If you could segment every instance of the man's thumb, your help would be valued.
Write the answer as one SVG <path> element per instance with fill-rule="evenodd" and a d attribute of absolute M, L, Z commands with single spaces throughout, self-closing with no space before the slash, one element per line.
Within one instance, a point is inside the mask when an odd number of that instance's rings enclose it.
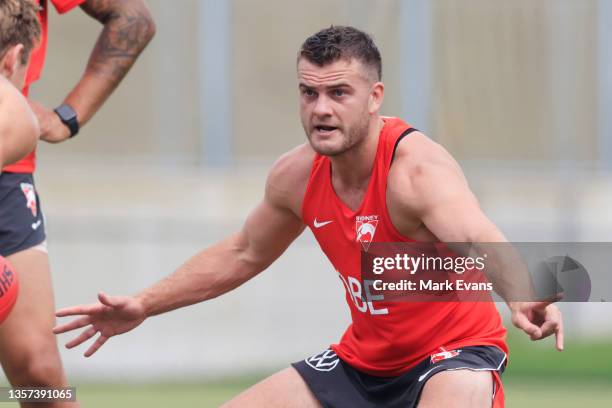
<path fill-rule="evenodd" d="M 98 297 L 99 300 L 103 305 L 111 307 L 116 307 L 121 306 L 122 302 L 121 302 L 120 298 L 106 295 L 104 292 L 99 292 Z"/>
<path fill-rule="evenodd" d="M 516 327 L 519 328 L 525 332 L 530 336 L 532 340 L 537 339 L 541 337 L 542 333 L 540 328 L 534 324 L 530 322 L 524 314 L 518 314 L 513 317 L 513 322 Z"/>

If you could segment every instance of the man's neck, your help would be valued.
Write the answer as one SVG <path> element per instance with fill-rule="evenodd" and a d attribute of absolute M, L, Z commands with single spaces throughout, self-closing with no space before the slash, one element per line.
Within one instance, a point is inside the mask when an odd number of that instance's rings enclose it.
<path fill-rule="evenodd" d="M 369 133 L 360 145 L 341 155 L 334 157 L 330 157 L 332 168 L 332 178 L 340 182 L 342 186 L 358 189 L 361 185 L 366 185 L 371 175 L 377 150 L 379 138 L 384 122 L 378 115 L 370 128 Z"/>

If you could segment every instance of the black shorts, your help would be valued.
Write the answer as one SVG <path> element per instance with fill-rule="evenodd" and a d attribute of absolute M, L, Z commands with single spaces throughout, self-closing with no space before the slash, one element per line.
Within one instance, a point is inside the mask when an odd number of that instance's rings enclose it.
<path fill-rule="evenodd" d="M 424 385 L 429 378 L 441 371 L 465 369 L 494 371 L 501 375 L 505 367 L 506 354 L 495 346 L 473 346 L 437 354 L 424 360 L 408 372 L 396 377 L 381 377 L 368 375 L 353 368 L 342 360 L 330 349 L 292 365 L 299 373 L 315 396 L 324 408 L 405 408 L 416 407 Z"/>
<path fill-rule="evenodd" d="M 44 219 L 37 194 L 34 185 L 32 174 L 22 173 L 1 173 L 0 178 L 0 254 L 5 257 L 40 244 L 45 240 L 45 230 Z"/>

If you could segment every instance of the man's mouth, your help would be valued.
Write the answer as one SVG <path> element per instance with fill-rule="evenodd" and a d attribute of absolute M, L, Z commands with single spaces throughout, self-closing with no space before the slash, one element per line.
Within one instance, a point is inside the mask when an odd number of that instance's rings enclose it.
<path fill-rule="evenodd" d="M 333 131 L 338 129 L 337 127 L 320 125 L 314 127 L 315 130 L 321 133 L 328 133 L 333 132 Z"/>

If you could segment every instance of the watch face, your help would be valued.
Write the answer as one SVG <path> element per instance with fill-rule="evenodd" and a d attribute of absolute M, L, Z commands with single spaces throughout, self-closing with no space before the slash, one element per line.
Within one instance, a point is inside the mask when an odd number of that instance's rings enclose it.
<path fill-rule="evenodd" d="M 70 106 L 66 105 L 61 105 L 55 110 L 58 114 L 64 121 L 68 121 L 73 119 L 76 118 L 76 113 Z"/>

